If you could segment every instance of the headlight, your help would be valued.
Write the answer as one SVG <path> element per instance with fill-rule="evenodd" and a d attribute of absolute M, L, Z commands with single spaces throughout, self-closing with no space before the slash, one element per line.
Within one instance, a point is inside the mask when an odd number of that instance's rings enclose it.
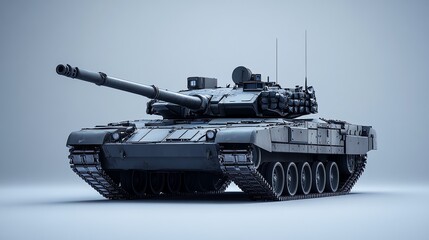
<path fill-rule="evenodd" d="M 206 133 L 206 140 L 210 140 L 210 141 L 215 139 L 216 133 L 216 131 L 214 130 L 208 130 Z"/>
<path fill-rule="evenodd" d="M 112 134 L 112 138 L 116 141 L 119 140 L 120 136 L 120 134 L 116 132 Z"/>

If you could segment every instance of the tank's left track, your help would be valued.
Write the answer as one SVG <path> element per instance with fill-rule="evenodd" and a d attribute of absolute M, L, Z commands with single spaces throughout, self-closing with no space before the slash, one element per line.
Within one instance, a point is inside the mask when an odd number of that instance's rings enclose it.
<path fill-rule="evenodd" d="M 104 170 L 101 165 L 101 154 L 100 149 L 96 148 L 91 149 L 72 149 L 69 156 L 70 162 L 70 166 L 75 173 L 105 198 L 112 199 L 128 199 L 157 197 L 160 195 L 146 194 L 143 196 L 137 196 L 134 194 L 128 192 Z M 198 192 L 188 193 L 183 192 L 171 194 L 161 194 L 164 196 L 196 196 L 214 194 L 219 194 L 224 192 L 230 184 L 231 180 L 224 178 L 222 184 L 217 191 Z"/>
<path fill-rule="evenodd" d="M 128 199 L 131 195 L 118 185 L 102 168 L 100 160 L 100 150 L 96 148 L 95 149 L 85 150 L 77 150 L 75 149 L 71 150 L 69 157 L 70 161 L 70 165 L 73 171 L 99 193 L 106 198 L 111 199 Z"/>

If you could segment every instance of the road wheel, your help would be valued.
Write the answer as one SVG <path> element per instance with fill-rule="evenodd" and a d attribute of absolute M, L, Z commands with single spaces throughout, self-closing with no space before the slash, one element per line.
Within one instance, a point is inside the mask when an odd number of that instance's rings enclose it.
<path fill-rule="evenodd" d="M 339 182 L 339 172 L 338 165 L 334 162 L 329 162 L 327 166 L 326 167 L 327 178 L 326 181 L 326 191 L 331 192 L 335 192 L 338 190 Z"/>
<path fill-rule="evenodd" d="M 326 174 L 324 166 L 322 162 L 315 162 L 314 164 L 313 162 L 312 169 L 313 180 L 312 187 L 312 192 L 318 193 L 322 193 L 324 190 L 326 183 Z"/>
<path fill-rule="evenodd" d="M 303 162 L 305 163 L 301 163 L 299 169 L 299 184 L 298 191 L 302 194 L 306 195 L 310 192 L 312 184 L 312 175 L 311 168 L 308 162 Z"/>
<path fill-rule="evenodd" d="M 167 175 L 166 188 L 166 192 L 170 193 L 175 194 L 179 193 L 181 188 L 182 182 L 182 174 L 180 173 L 176 173 L 172 172 L 174 173 L 168 173 Z"/>
<path fill-rule="evenodd" d="M 295 195 L 298 189 L 298 179 L 299 181 L 298 169 L 295 163 L 291 162 L 290 163 L 286 163 L 285 171 L 286 181 L 284 190 L 283 194 L 291 196 Z"/>
<path fill-rule="evenodd" d="M 156 195 L 161 193 L 164 187 L 165 181 L 165 176 L 163 173 L 153 172 L 149 174 L 149 188 L 151 193 Z"/>
<path fill-rule="evenodd" d="M 147 176 L 147 172 L 142 171 L 138 171 L 134 170 L 132 173 L 132 187 L 133 191 L 136 195 L 140 196 L 144 195 L 147 188 L 147 184 L 148 180 Z"/>
<path fill-rule="evenodd" d="M 355 160 L 356 156 L 354 155 L 344 155 L 338 163 L 339 168 L 341 172 L 341 173 L 349 175 L 353 173 L 355 169 L 356 165 L 356 161 Z"/>
<path fill-rule="evenodd" d="M 190 193 L 194 193 L 200 190 L 199 182 L 198 173 L 192 172 L 188 172 L 184 174 L 183 183 L 183 188 L 184 192 Z"/>
<path fill-rule="evenodd" d="M 132 172 L 131 170 L 127 170 L 125 171 L 121 171 L 120 174 L 120 182 L 121 188 L 127 192 L 127 193 L 132 194 L 133 194 L 132 181 Z"/>
<path fill-rule="evenodd" d="M 285 182 L 285 175 L 283 167 L 281 163 L 279 162 L 272 162 L 268 164 L 265 174 L 266 179 L 273 189 L 274 193 L 278 196 L 282 194 L 284 188 Z"/>

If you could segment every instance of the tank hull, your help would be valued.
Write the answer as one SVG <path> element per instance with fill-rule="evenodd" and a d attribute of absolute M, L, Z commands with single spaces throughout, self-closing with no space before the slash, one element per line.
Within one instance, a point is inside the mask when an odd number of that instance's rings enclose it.
<path fill-rule="evenodd" d="M 106 125 L 71 133 L 67 143 L 70 148 L 70 161 L 72 169 L 89 184 L 107 198 L 118 199 L 190 194 L 211 194 L 223 192 L 232 180 L 246 193 L 254 199 L 280 200 L 337 195 L 347 193 L 362 173 L 365 165 L 367 152 L 376 148 L 376 133 L 370 126 L 355 125 L 340 121 L 305 119 L 280 119 L 223 119 L 183 121 L 146 120 Z M 290 169 L 295 170 L 298 183 L 305 172 L 303 165 L 316 167 L 317 163 L 324 172 L 323 189 L 321 184 L 301 193 L 285 190 L 285 183 L 295 185 L 298 190 L 305 187 L 291 181 Z M 267 172 L 275 164 L 283 173 L 283 186 L 281 192 L 275 191 L 272 176 Z M 165 184 L 156 191 L 146 189 L 153 179 L 162 179 Z M 326 181 L 331 181 L 332 165 L 336 165 L 338 170 L 336 180 L 338 186 L 333 189 Z M 146 186 L 144 192 L 134 189 L 138 181 L 136 175 L 143 179 Z M 176 187 L 175 191 L 168 190 L 165 183 L 169 181 L 178 183 L 185 186 Z M 310 172 L 315 179 L 321 177 Z M 208 131 L 214 132 L 213 137 L 208 135 Z M 119 139 L 114 133 L 121 133 Z M 325 187 L 331 187 L 330 191 L 326 191 Z"/>

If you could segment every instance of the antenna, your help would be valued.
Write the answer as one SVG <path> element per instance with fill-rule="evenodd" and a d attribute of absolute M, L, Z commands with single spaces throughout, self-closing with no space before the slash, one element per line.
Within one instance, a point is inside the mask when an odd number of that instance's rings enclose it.
<path fill-rule="evenodd" d="M 305 90 L 307 90 L 307 30 L 305 30 Z"/>
<path fill-rule="evenodd" d="M 278 84 L 278 40 L 276 37 L 276 84 Z"/>

